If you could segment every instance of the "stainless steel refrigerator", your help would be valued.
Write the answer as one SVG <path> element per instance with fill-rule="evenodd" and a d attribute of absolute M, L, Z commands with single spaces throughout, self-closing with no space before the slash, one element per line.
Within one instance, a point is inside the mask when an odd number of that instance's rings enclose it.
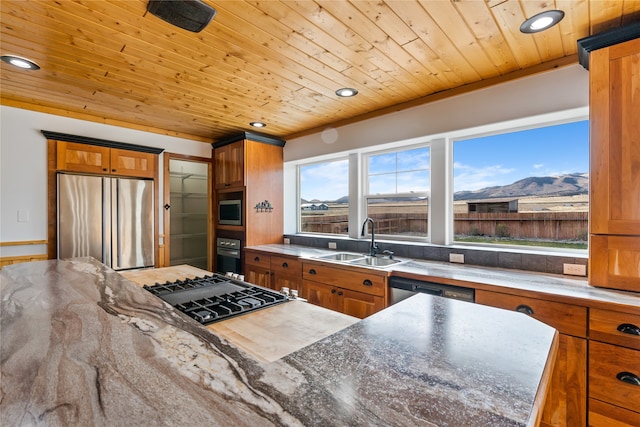
<path fill-rule="evenodd" d="M 152 180 L 79 175 L 58 173 L 58 259 L 92 256 L 115 270 L 154 266 L 154 184 Z"/>

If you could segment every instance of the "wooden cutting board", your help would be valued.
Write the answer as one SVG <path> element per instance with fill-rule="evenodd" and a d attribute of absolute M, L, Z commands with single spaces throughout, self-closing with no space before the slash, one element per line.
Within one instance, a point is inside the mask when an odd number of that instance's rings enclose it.
<path fill-rule="evenodd" d="M 272 362 L 345 328 L 360 320 L 354 317 L 313 305 L 302 301 L 294 300 L 205 326 L 216 335 L 261 361 Z M 150 285 L 210 274 L 210 272 L 186 265 L 161 268 L 120 272 L 121 275 L 141 286 L 145 284 Z"/>

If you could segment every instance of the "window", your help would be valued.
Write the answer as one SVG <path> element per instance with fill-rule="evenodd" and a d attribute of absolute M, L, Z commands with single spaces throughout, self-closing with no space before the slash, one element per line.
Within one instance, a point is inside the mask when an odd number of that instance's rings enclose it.
<path fill-rule="evenodd" d="M 455 141 L 453 146 L 454 160 L 454 241 L 465 242 L 586 249 L 588 237 L 588 211 L 589 147 L 588 120 L 470 139 Z"/>
<path fill-rule="evenodd" d="M 347 158 L 333 161 L 299 166 L 300 206 L 300 232 L 326 233 L 333 234 L 348 234 L 348 222 L 349 200 L 348 194 L 349 182 L 349 164 Z"/>
<path fill-rule="evenodd" d="M 367 189 L 365 196 L 367 216 L 375 220 L 376 233 L 384 235 L 392 235 L 396 237 L 413 238 L 426 238 L 428 234 L 428 197 L 430 189 L 430 152 L 429 147 L 421 147 L 400 151 L 396 151 L 370 155 L 366 157 L 367 172 Z"/>

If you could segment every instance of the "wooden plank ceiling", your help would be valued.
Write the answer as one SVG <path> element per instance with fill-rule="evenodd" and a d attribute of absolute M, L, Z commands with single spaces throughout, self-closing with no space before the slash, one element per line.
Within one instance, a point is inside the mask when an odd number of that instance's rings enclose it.
<path fill-rule="evenodd" d="M 268 124 L 262 132 L 285 138 L 422 103 L 437 97 L 571 63 L 576 63 L 577 39 L 640 20 L 640 0 L 526 0 L 338 1 L 334 0 L 298 1 L 205 1 L 218 11 L 213 21 L 199 34 L 177 28 L 147 12 L 147 0 L 83 0 L 79 1 L 1 0 L 1 55 L 16 55 L 32 59 L 42 67 L 37 71 L 23 71 L 1 63 L 1 104 L 190 138 L 207 142 L 251 128 L 249 122 L 262 121 Z M 567 14 L 560 24 L 544 32 L 528 36 L 518 31 L 525 18 L 547 9 L 561 9 Z M 360 93 L 354 98 L 338 98 L 334 92 L 341 87 L 355 87 Z"/>

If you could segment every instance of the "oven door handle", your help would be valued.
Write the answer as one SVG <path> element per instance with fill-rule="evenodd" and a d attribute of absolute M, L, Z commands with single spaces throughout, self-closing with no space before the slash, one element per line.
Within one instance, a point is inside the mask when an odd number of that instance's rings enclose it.
<path fill-rule="evenodd" d="M 229 249 L 225 248 L 219 248 L 218 247 L 217 252 L 219 256 L 225 256 L 234 258 L 239 259 L 240 257 L 240 251 L 238 250 Z"/>

